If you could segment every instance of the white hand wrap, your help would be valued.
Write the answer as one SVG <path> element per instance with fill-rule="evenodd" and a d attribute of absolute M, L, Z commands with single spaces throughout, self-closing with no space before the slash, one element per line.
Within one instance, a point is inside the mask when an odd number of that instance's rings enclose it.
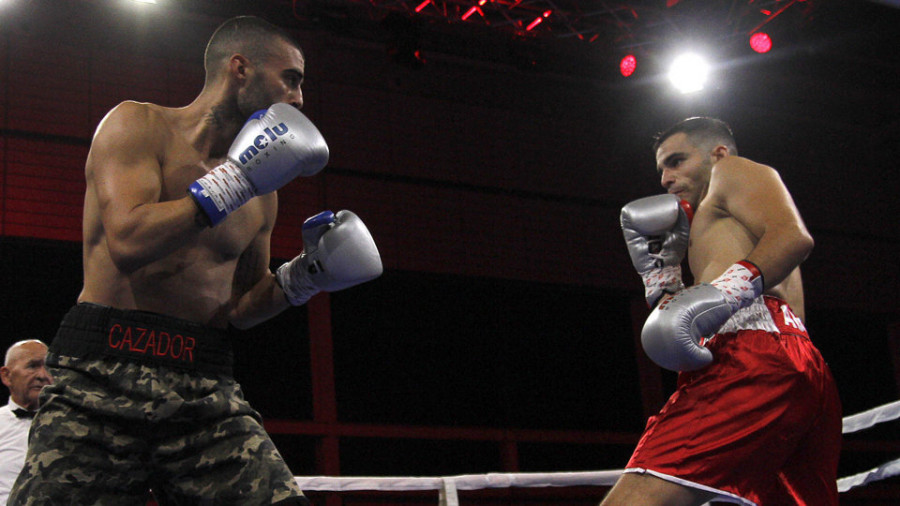
<path fill-rule="evenodd" d="M 202 187 L 206 197 L 212 200 L 218 211 L 230 214 L 256 195 L 253 186 L 245 177 L 239 167 L 229 160 L 223 163 L 195 182 Z"/>
<path fill-rule="evenodd" d="M 758 297 L 762 294 L 764 287 L 764 281 L 761 271 L 749 261 L 743 260 L 732 265 L 720 276 L 710 283 L 721 292 L 732 309 L 733 313 L 744 307 L 748 306 Z"/>
<path fill-rule="evenodd" d="M 659 269 L 652 269 L 641 274 L 645 287 L 645 297 L 651 307 L 655 304 L 664 293 L 675 293 L 685 288 L 682 278 L 682 272 L 680 264 L 675 266 L 666 266 Z"/>
<path fill-rule="evenodd" d="M 279 267 L 276 272 L 276 277 L 280 286 L 284 291 L 287 299 L 291 305 L 298 306 L 304 304 L 313 296 L 321 291 L 312 281 L 306 269 L 306 255 L 302 253 L 292 262 L 286 262 Z"/>

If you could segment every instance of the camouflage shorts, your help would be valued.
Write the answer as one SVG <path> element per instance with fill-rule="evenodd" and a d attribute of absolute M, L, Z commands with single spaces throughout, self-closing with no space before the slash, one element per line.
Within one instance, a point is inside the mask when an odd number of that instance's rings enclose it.
<path fill-rule="evenodd" d="M 264 429 L 259 415 L 244 399 L 239 385 L 230 375 L 179 369 L 113 358 L 79 358 L 57 355 L 52 348 L 47 360 L 56 382 L 41 392 L 42 406 L 32 425 L 26 463 L 11 493 L 9 505 L 145 505 L 151 489 L 159 504 L 221 505 L 308 504 L 288 468 Z"/>

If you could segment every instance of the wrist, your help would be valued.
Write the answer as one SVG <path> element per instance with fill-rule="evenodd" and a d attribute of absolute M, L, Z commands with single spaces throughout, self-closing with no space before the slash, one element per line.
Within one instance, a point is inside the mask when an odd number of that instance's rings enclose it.
<path fill-rule="evenodd" d="M 196 229 L 201 230 L 212 227 L 214 224 L 208 212 L 204 208 L 200 200 L 194 195 L 193 191 L 189 188 L 187 197 L 192 203 L 194 212 L 193 217 L 193 222 Z"/>
<path fill-rule="evenodd" d="M 731 266 L 721 275 L 710 283 L 722 293 L 734 311 L 750 305 L 755 299 L 761 295 L 764 289 L 764 278 L 762 273 L 756 265 L 746 260 L 741 260 Z"/>
<path fill-rule="evenodd" d="M 288 302 L 294 306 L 299 306 L 304 304 L 313 296 L 321 291 L 311 280 L 304 266 L 305 253 L 301 255 L 292 260 L 281 265 L 277 270 L 275 276 L 276 282 L 282 289 Z"/>
<path fill-rule="evenodd" d="M 209 221 L 209 226 L 214 226 L 220 222 L 228 215 L 240 207 L 256 194 L 254 187 L 236 164 L 228 160 L 189 185 L 189 193 Z"/>
<path fill-rule="evenodd" d="M 660 268 L 651 269 L 641 274 L 645 287 L 645 297 L 649 307 L 653 308 L 663 295 L 667 293 L 675 293 L 685 288 L 682 279 L 681 265 L 671 265 Z"/>

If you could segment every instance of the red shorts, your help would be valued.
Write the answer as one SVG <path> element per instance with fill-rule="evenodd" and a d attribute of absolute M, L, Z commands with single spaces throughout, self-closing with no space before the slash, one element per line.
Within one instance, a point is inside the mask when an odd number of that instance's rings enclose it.
<path fill-rule="evenodd" d="M 838 502 L 836 483 L 842 432 L 841 406 L 833 378 L 821 355 L 811 342 L 802 323 L 782 300 L 767 295 L 735 314 L 706 345 L 714 354 L 714 362 L 704 369 L 679 374 L 677 389 L 657 416 L 651 417 L 625 472 L 648 473 L 679 484 L 720 494 L 715 500 L 741 504 L 837 506 Z"/>

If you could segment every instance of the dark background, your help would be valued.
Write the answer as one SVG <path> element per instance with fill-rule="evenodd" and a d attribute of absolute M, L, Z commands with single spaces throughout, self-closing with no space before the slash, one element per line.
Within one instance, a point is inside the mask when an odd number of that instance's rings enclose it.
<path fill-rule="evenodd" d="M 777 45 L 767 56 L 749 52 L 745 40 L 720 35 L 731 21 L 713 8 L 733 2 L 684 2 L 667 11 L 654 2 L 631 1 L 637 13 L 652 5 L 673 18 L 666 25 L 634 24 L 633 48 L 605 36 L 594 45 L 548 35 L 519 37 L 493 26 L 447 22 L 379 9 L 380 2 L 166 2 L 142 7 L 125 1 L 14 1 L 0 6 L 0 97 L 2 185 L 0 257 L 3 348 L 25 337 L 51 340 L 61 317 L 81 288 L 80 227 L 84 161 L 92 132 L 107 110 L 126 98 L 183 107 L 201 90 L 203 45 L 219 22 L 235 14 L 258 14 L 287 28 L 299 38 L 307 56 L 306 113 L 321 129 L 331 148 L 331 163 L 320 176 L 290 183 L 281 193 L 279 225 L 273 240 L 273 267 L 300 252 L 299 223 L 322 208 L 354 209 L 371 228 L 387 269 L 379 280 L 323 298 L 327 313 L 298 308 L 235 338 L 236 374 L 248 398 L 272 426 L 273 437 L 296 475 L 337 474 L 322 453 L 323 427 L 339 427 L 340 475 L 443 475 L 505 471 L 563 471 L 622 468 L 648 415 L 673 388 L 674 376 L 647 364 L 635 342 L 635 323 L 643 319 L 640 279 L 633 272 L 618 229 L 618 210 L 629 200 L 660 191 L 650 148 L 652 135 L 687 115 L 716 115 L 733 125 L 742 155 L 779 169 L 817 243 L 804 268 L 809 332 L 833 369 L 847 415 L 896 400 L 900 383 L 898 217 L 900 122 L 900 8 L 867 1 L 803 2 L 769 24 Z M 661 75 L 668 47 L 711 26 L 716 66 L 709 89 L 686 98 L 671 92 Z M 867 470 L 900 454 L 896 421 L 847 439 L 840 475 Z M 311 368 L 319 355 L 310 348 L 310 332 L 324 321 L 333 343 L 333 418 L 317 412 Z M 900 499 L 896 479 L 843 496 L 847 504 L 896 504 Z M 619 55 L 630 48 L 639 54 L 638 73 L 627 80 L 615 73 Z M 603 492 L 588 490 L 578 497 L 533 495 L 547 504 L 591 503 Z M 424 63 L 396 56 L 411 45 L 422 52 Z M 483 500 L 526 502 L 512 493 Z M 770 2 L 773 11 L 788 2 Z"/>

